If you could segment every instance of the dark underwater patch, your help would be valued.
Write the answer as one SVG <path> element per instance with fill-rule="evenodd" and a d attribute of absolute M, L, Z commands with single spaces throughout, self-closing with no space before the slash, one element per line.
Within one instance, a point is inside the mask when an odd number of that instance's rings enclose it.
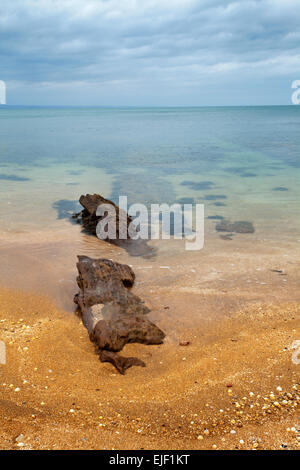
<path fill-rule="evenodd" d="M 204 198 L 204 200 L 212 200 L 212 201 L 220 199 L 227 199 L 227 196 L 225 195 L 205 195 Z"/>
<path fill-rule="evenodd" d="M 74 200 L 70 200 L 62 199 L 53 203 L 52 207 L 57 211 L 57 219 L 70 219 L 73 214 L 82 210 L 82 208 L 78 201 Z"/>
<path fill-rule="evenodd" d="M 220 201 L 213 203 L 214 206 L 221 207 L 225 206 L 227 205 L 223 202 L 218 202 Z"/>
<path fill-rule="evenodd" d="M 0 180 L 15 181 L 19 181 L 19 182 L 24 181 L 28 181 L 31 179 L 24 177 L 20 177 L 16 175 L 12 175 L 0 174 Z"/>
<path fill-rule="evenodd" d="M 212 216 L 207 216 L 207 219 L 214 220 L 223 220 L 224 218 L 223 216 L 219 215 L 216 215 Z"/>
<path fill-rule="evenodd" d="M 176 202 L 180 204 L 193 204 L 195 203 L 195 199 L 191 197 L 185 197 L 178 199 Z"/>
<path fill-rule="evenodd" d="M 220 232 L 224 232 L 245 233 L 254 233 L 255 231 L 254 227 L 252 223 L 247 221 L 240 221 L 232 222 L 228 220 L 224 220 L 217 224 L 216 227 L 216 231 Z"/>
<path fill-rule="evenodd" d="M 288 188 L 280 186 L 281 187 L 276 187 L 272 188 L 272 191 L 288 191 Z"/>
<path fill-rule="evenodd" d="M 215 185 L 214 184 L 212 181 L 192 182 L 194 181 L 183 181 L 181 184 L 181 185 L 186 186 L 190 189 L 197 190 L 208 190 L 213 188 L 211 187 Z"/>

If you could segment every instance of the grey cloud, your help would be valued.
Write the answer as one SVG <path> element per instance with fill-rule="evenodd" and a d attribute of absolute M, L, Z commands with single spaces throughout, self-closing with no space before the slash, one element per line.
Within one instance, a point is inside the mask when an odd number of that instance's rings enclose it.
<path fill-rule="evenodd" d="M 149 72 L 154 80 L 183 80 L 191 82 L 221 71 L 225 75 L 233 70 L 253 73 L 254 68 L 273 70 L 276 74 L 282 65 L 288 73 L 294 70 L 300 72 L 299 56 L 300 18 L 299 4 L 293 0 L 243 0 L 229 1 L 213 0 L 209 1 L 191 0 L 144 0 L 135 2 L 130 0 L 38 0 L 0 0 L 0 50 L 2 79 L 31 83 L 83 81 L 124 81 L 149 80 Z"/>

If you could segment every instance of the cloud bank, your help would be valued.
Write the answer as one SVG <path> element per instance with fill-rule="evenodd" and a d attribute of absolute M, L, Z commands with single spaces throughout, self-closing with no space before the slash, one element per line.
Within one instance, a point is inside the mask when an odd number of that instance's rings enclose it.
<path fill-rule="evenodd" d="M 300 77 L 300 6 L 298 0 L 238 0 L 234 1 L 218 0 L 13 0 L 0 0 L 0 79 L 6 80 L 9 94 L 14 102 L 41 104 L 108 104 L 116 105 L 165 104 L 181 105 L 281 103 L 289 103 L 291 81 Z"/>

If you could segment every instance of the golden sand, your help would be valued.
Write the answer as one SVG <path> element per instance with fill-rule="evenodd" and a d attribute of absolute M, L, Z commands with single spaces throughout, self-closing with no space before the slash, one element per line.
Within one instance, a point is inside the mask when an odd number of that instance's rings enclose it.
<path fill-rule="evenodd" d="M 181 323 L 179 319 L 162 346 L 126 345 L 123 355 L 136 355 L 147 363 L 146 368 L 131 368 L 124 377 L 117 374 L 110 364 L 101 364 L 79 318 L 57 307 L 46 297 L 10 289 L 0 289 L 0 339 L 6 343 L 7 365 L 0 365 L 0 449 L 266 449 L 297 448 L 300 439 L 298 415 L 300 399 L 300 366 L 292 362 L 291 346 L 294 340 L 300 339 L 299 322 L 300 306 L 299 302 L 282 302 L 276 305 L 256 300 L 240 308 L 232 307 L 230 316 L 226 315 L 213 322 L 203 322 L 195 325 Z M 160 294 L 162 314 L 150 313 L 158 324 L 167 329 L 172 312 L 172 295 L 169 291 L 169 297 Z M 180 298 L 188 292 L 173 293 L 173 303 L 180 309 Z M 190 341 L 189 346 L 180 346 L 179 341 Z"/>

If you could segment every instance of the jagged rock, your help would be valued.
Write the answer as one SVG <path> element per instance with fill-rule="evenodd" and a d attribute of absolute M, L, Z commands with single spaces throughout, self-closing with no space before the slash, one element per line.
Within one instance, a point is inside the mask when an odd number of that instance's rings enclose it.
<path fill-rule="evenodd" d="M 84 208 L 80 213 L 74 214 L 74 218 L 77 218 L 82 224 L 85 229 L 92 234 L 96 235 L 96 230 L 98 222 L 102 219 L 96 215 L 97 208 L 102 204 L 108 204 L 112 205 L 115 209 L 116 213 L 116 235 L 119 240 L 119 226 L 120 216 L 121 212 L 118 206 L 117 206 L 111 201 L 102 197 L 101 195 L 95 194 L 92 195 L 89 194 L 85 195 L 81 195 L 79 202 Z M 126 214 L 123 215 L 127 218 L 127 227 L 132 220 L 131 217 Z"/>
<path fill-rule="evenodd" d="M 86 195 L 81 195 L 79 202 L 84 208 L 82 211 L 73 215 L 74 219 L 81 223 L 84 229 L 93 235 L 97 235 L 97 224 L 106 216 L 97 216 L 96 213 L 98 207 L 102 204 L 111 204 L 115 208 L 116 214 L 116 238 L 112 239 L 108 238 L 104 240 L 127 250 L 132 256 L 142 256 L 146 258 L 155 256 L 156 250 L 152 247 L 148 246 L 147 241 L 142 239 L 132 240 L 128 233 L 128 225 L 132 222 L 132 218 L 127 214 L 121 211 L 118 206 L 111 201 L 102 197 L 101 195 L 95 194 L 92 195 L 88 194 Z M 120 233 L 119 228 L 121 215 L 127 223 L 127 239 L 120 238 Z"/>
<path fill-rule="evenodd" d="M 82 316 L 83 322 L 88 331 L 91 340 L 95 343 L 99 350 L 100 360 L 104 362 L 111 362 L 120 373 L 124 374 L 126 369 L 134 365 L 144 366 L 143 361 L 133 357 L 126 358 L 117 354 L 127 343 L 162 344 L 165 335 L 159 328 L 147 319 L 146 314 L 150 311 L 141 299 L 128 289 L 133 286 L 135 275 L 133 271 L 128 265 L 116 263 L 106 259 L 93 259 L 86 256 L 78 256 L 77 268 L 79 273 L 77 280 L 80 292 L 74 296 L 74 301 L 78 306 Z"/>
<path fill-rule="evenodd" d="M 224 232 L 243 233 L 254 233 L 255 230 L 252 223 L 250 222 L 245 221 L 241 221 L 231 222 L 227 220 L 224 220 L 220 222 L 220 223 L 216 225 L 216 230 L 220 232 Z"/>

